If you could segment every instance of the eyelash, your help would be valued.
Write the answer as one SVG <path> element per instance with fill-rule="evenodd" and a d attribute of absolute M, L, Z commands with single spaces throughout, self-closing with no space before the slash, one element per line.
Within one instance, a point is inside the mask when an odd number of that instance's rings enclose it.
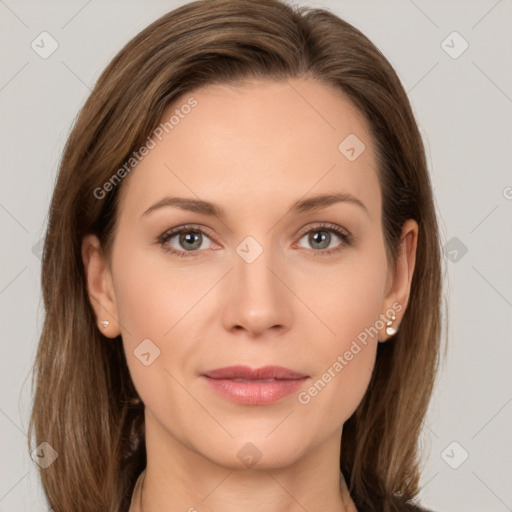
<path fill-rule="evenodd" d="M 351 245 L 353 241 L 353 236 L 348 232 L 342 229 L 338 225 L 327 223 L 319 223 L 302 232 L 299 237 L 299 240 L 309 233 L 314 232 L 325 231 L 337 235 L 341 240 L 341 244 L 334 248 L 326 250 L 319 250 L 309 249 L 313 254 L 314 257 L 332 256 L 342 250 L 346 247 Z M 205 230 L 195 225 L 184 225 L 177 228 L 173 228 L 161 234 L 157 239 L 163 250 L 179 257 L 192 257 L 203 251 L 179 251 L 169 246 L 167 242 L 175 236 L 183 233 L 192 232 L 199 233 L 208 237 L 212 238 L 210 234 Z"/>

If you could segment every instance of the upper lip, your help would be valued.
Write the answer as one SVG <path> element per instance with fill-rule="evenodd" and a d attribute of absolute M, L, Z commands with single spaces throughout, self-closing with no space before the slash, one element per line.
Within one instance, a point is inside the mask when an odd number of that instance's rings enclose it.
<path fill-rule="evenodd" d="M 207 371 L 202 375 L 215 379 L 233 379 L 240 378 L 248 380 L 263 380 L 267 379 L 286 380 L 300 379 L 307 377 L 307 375 L 279 366 L 267 366 L 259 368 L 252 368 L 248 366 L 237 365 L 227 367 L 219 368 Z"/>

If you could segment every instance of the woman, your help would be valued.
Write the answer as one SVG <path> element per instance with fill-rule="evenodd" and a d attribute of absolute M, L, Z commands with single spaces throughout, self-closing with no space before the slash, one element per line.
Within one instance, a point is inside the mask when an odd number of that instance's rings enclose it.
<path fill-rule="evenodd" d="M 416 510 L 419 476 L 417 442 L 431 393 L 438 360 L 441 325 L 441 270 L 437 222 L 423 146 L 408 99 L 392 67 L 371 42 L 355 28 L 325 10 L 291 7 L 279 0 L 210 0 L 190 3 L 163 16 L 129 42 L 104 71 L 78 117 L 65 149 L 52 201 L 42 264 L 42 281 L 46 315 L 35 364 L 35 396 L 30 428 L 37 446 L 46 441 L 59 456 L 40 473 L 47 499 L 56 511 L 88 511 L 262 510 L 387 511 Z"/>

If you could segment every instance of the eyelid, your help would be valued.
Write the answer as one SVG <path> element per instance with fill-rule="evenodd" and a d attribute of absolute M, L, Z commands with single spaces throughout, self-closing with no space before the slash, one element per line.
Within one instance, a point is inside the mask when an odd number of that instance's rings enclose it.
<path fill-rule="evenodd" d="M 170 228 L 162 233 L 158 238 L 161 239 L 167 238 L 185 231 L 197 231 L 207 235 L 210 238 L 214 238 L 213 232 L 207 227 L 196 224 L 184 224 Z"/>
<path fill-rule="evenodd" d="M 331 230 L 335 232 L 345 236 L 348 241 L 352 240 L 353 236 L 348 230 L 339 225 L 328 222 L 317 222 L 309 224 L 300 230 L 296 236 L 302 238 L 306 234 L 313 230 L 321 230 L 319 229 Z"/>

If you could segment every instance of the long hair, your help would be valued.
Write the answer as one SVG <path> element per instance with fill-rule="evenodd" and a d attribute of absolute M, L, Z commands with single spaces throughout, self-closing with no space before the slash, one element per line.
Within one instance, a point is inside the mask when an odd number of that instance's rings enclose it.
<path fill-rule="evenodd" d="M 343 91 L 367 120 L 375 143 L 382 200 L 382 224 L 388 264 L 394 265 L 400 245 L 401 228 L 407 219 L 414 219 L 419 225 L 416 262 L 409 303 L 397 334 L 378 348 L 375 368 L 368 390 L 355 412 L 344 425 L 340 465 L 356 506 L 370 510 L 395 510 L 395 501 L 412 501 L 419 491 L 418 440 L 432 391 L 439 358 L 441 331 L 442 273 L 437 220 L 423 144 L 408 98 L 391 64 L 362 33 L 327 10 L 289 5 L 280 0 L 197 0 L 168 13 L 137 34 L 115 57 L 101 75 L 75 121 L 63 153 L 51 203 L 42 259 L 42 283 L 45 317 L 33 370 L 34 401 L 29 427 L 29 450 L 34 431 L 36 446 L 46 440 L 58 453 L 57 461 L 39 472 L 46 497 L 56 511 L 118 511 L 127 510 L 136 479 L 146 464 L 143 409 L 129 373 L 120 337 L 110 341 L 99 332 L 88 296 L 81 252 L 82 237 L 96 233 L 106 254 L 110 254 L 122 181 L 100 199 L 95 191 L 104 185 L 156 129 L 167 106 L 177 97 L 211 84 L 235 84 L 254 77 L 280 81 L 308 76 Z"/>

